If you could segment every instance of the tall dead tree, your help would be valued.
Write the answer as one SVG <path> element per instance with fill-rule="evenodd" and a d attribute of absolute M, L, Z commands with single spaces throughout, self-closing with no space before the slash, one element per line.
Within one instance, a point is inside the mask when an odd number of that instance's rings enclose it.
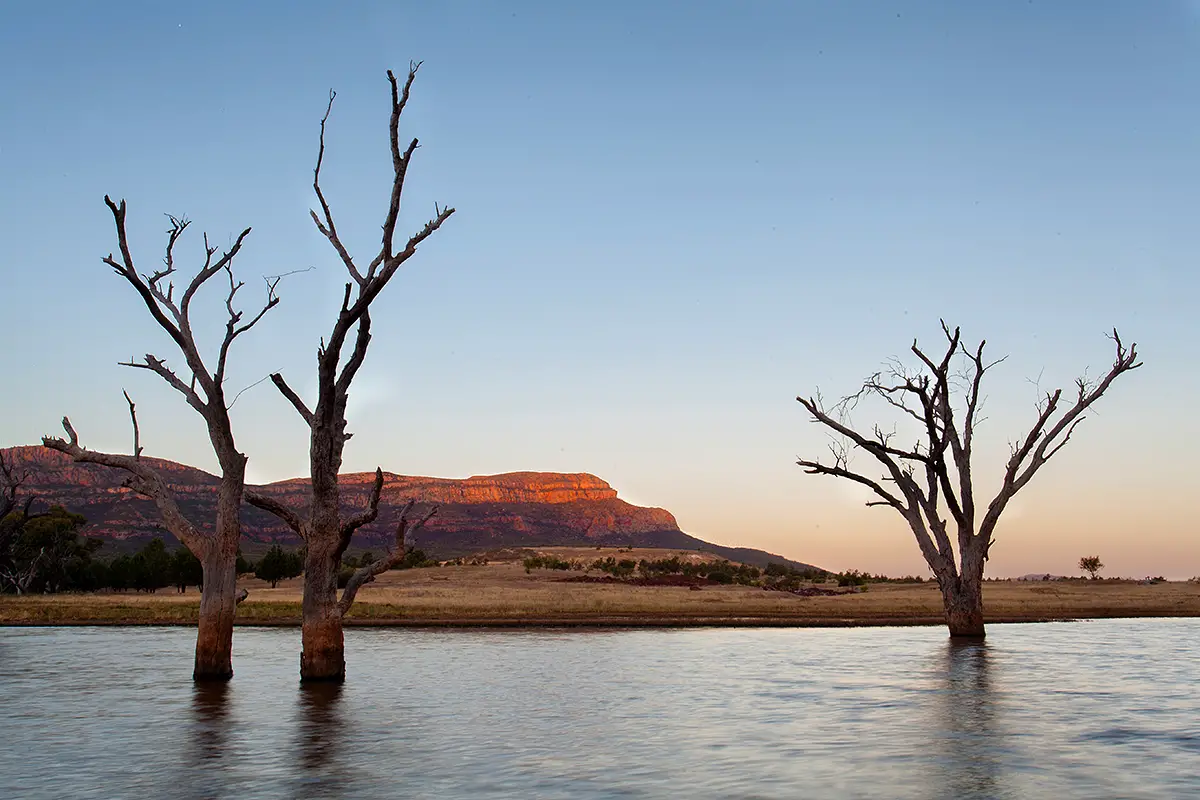
<path fill-rule="evenodd" d="M 190 223 L 187 219 L 171 216 L 163 268 L 146 275 L 137 273 L 127 240 L 125 200 L 117 204 L 105 197 L 116 226 L 120 258 L 110 255 L 102 260 L 135 289 L 154 320 L 170 337 L 183 356 L 190 377 L 185 381 L 154 354 L 146 354 L 143 360 L 122 365 L 152 371 L 180 394 L 205 422 L 221 470 L 215 524 L 207 526 L 191 521 L 181 510 L 168 482 L 143 458 L 135 406 L 126 394 L 135 435 L 132 455 L 102 453 L 82 448 L 68 418 L 62 420 L 69 439 L 43 437 L 44 445 L 71 456 L 75 461 L 98 464 L 124 470 L 130 475 L 125 485 L 155 501 L 165 527 L 203 563 L 203 583 L 194 669 L 194 680 L 228 680 L 232 675 L 232 636 L 236 602 L 236 556 L 240 534 L 240 511 L 245 483 L 246 456 L 238 451 L 232 431 L 224 385 L 229 352 L 235 340 L 255 326 L 279 300 L 275 292 L 279 278 L 267 279 L 267 298 L 261 310 L 248 320 L 234 305 L 235 297 L 244 284 L 236 280 L 231 266 L 251 229 L 244 229 L 229 249 L 220 254 L 204 234 L 204 262 L 177 298 L 171 276 L 176 273 L 175 246 Z M 200 287 L 224 274 L 229 281 L 225 299 L 227 321 L 213 370 L 205 363 L 194 334 L 189 312 Z"/>
<path fill-rule="evenodd" d="M 313 187 L 321 210 L 310 212 L 317 228 L 329 241 L 350 275 L 332 331 L 317 350 L 317 398 L 312 410 L 278 373 L 272 375 L 273 382 L 310 428 L 311 499 L 306 518 L 268 497 L 250 492 L 247 501 L 276 515 L 305 541 L 306 549 L 304 578 L 301 679 L 305 681 L 344 680 L 345 670 L 342 619 L 355 595 L 349 590 L 340 602 L 337 593 L 337 579 L 341 558 L 356 530 L 377 518 L 383 475 L 378 472 L 366 512 L 344 520 L 339 509 L 339 475 L 347 433 L 346 407 L 349 388 L 364 361 L 371 336 L 370 306 L 401 267 L 415 252 L 418 245 L 435 232 L 454 212 L 453 208 L 435 206 L 435 216 L 398 248 L 394 242 L 406 175 L 419 141 L 415 138 L 401 149 L 398 125 L 420 65 L 412 62 L 402 87 L 391 70 L 387 74 L 391 89 L 390 143 L 393 171 L 390 200 L 382 228 L 382 245 L 365 270 L 360 269 L 339 236 L 330 207 L 319 183 L 325 151 L 325 129 L 336 93 L 332 91 L 321 124 Z M 377 562 L 382 572 L 386 558 Z"/>
<path fill-rule="evenodd" d="M 984 569 L 998 521 L 1009 502 L 1068 441 L 1088 408 L 1102 396 L 1117 377 L 1138 367 L 1136 344 L 1125 347 L 1114 328 L 1115 359 L 1108 373 L 1098 380 L 1076 379 L 1073 403 L 1060 388 L 1043 395 L 1037 406 L 1037 417 L 1027 435 L 1013 443 L 1000 488 L 979 518 L 975 496 L 971 457 L 979 415 L 981 383 L 986 372 L 1004 359 L 985 361 L 983 340 L 973 349 L 962 344 L 958 327 L 952 330 L 942 322 L 947 348 L 936 362 L 914 342 L 910 350 L 920 362 L 914 370 L 895 360 L 890 368 L 867 379 L 859 391 L 827 409 L 819 399 L 796 397 L 813 419 L 834 435 L 831 463 L 802 459 L 796 462 L 809 473 L 840 477 L 868 487 L 876 497 L 866 505 L 892 507 L 907 521 L 942 591 L 946 622 L 952 637 L 984 637 L 982 590 Z M 919 432 L 917 441 L 910 449 L 894 445 L 898 433 L 876 424 L 868 435 L 852 428 L 848 413 L 860 402 L 869 398 L 881 399 Z M 883 470 L 878 478 L 851 469 L 850 454 L 864 450 Z M 962 373 L 953 369 L 956 360 L 966 364 Z"/>

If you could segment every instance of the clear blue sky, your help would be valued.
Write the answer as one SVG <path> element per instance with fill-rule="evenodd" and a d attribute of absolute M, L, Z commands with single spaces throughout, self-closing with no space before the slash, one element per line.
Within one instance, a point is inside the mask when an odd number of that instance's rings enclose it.
<path fill-rule="evenodd" d="M 404 228 L 415 230 L 441 201 L 459 211 L 390 285 L 374 314 L 376 341 L 353 393 L 347 469 L 455 476 L 518 470 L 593 471 L 630 501 L 671 509 L 685 530 L 713 541 L 761 546 L 831 567 L 918 572 L 922 563 L 902 520 L 829 479 L 803 475 L 793 459 L 825 448 L 793 397 L 799 393 L 843 394 L 917 336 L 933 342 L 943 315 L 1009 358 L 990 384 L 984 474 L 999 474 L 1009 440 L 1028 424 L 1035 387 L 1068 384 L 1086 366 L 1101 370 L 1112 356 L 1103 332 L 1115 325 L 1141 345 L 1147 366 L 1123 380 L 1019 503 L 998 537 L 992 572 L 1072 571 L 1079 556 L 1098 551 L 1114 574 L 1200 574 L 1192 458 L 1200 439 L 1195 413 L 1200 185 L 1200 4 L 1193 2 L 1036 2 L 1022 3 L 502 3 L 4 4 L 0 9 L 0 229 L 4 243 L 0 288 L 7 324 L 0 446 L 35 442 L 67 412 L 91 448 L 129 448 L 123 386 L 138 400 L 146 452 L 213 468 L 201 420 L 153 376 L 115 363 L 148 351 L 179 361 L 125 284 L 99 262 L 116 245 L 104 193 L 128 199 L 132 245 L 144 271 L 161 258 L 165 212 L 189 215 L 195 232 L 179 249 L 195 263 L 201 229 L 221 243 L 249 224 L 255 228 L 237 265 L 249 306 L 263 275 L 316 266 L 285 281 L 282 304 L 236 352 L 231 384 L 246 386 L 277 369 L 311 392 L 314 348 L 335 313 L 344 273 L 308 218 L 317 127 L 330 86 L 339 92 L 330 124 L 326 184 L 343 236 L 363 259 L 374 253 L 388 189 L 386 69 L 425 59 L 403 132 L 423 140 L 406 193 Z M 306 430 L 267 383 L 239 399 L 234 421 L 256 481 L 306 473 Z M 209 331 L 219 332 L 221 295 L 207 294 Z"/>

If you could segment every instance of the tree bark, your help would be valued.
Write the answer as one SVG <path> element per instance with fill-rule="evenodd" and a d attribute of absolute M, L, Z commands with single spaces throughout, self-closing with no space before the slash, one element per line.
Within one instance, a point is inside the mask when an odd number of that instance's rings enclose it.
<path fill-rule="evenodd" d="M 982 581 L 965 581 L 960 579 L 943 585 L 942 591 L 946 622 L 951 638 L 972 638 L 981 639 L 985 637 L 982 596 Z"/>
<path fill-rule="evenodd" d="M 331 548 L 318 546 L 309 549 L 306 555 L 303 601 L 302 648 L 300 669 L 302 682 L 342 682 L 345 678 L 344 639 L 342 625 L 342 613 L 338 606 L 337 579 L 340 566 L 341 548 Z"/>
<path fill-rule="evenodd" d="M 202 561 L 203 579 L 193 677 L 196 682 L 215 681 L 226 681 L 232 678 L 232 649 L 233 627 L 236 605 L 236 564 L 215 549 Z"/>
<path fill-rule="evenodd" d="M 245 457 L 234 451 L 222 453 L 223 476 L 219 488 L 215 537 L 208 542 L 207 552 L 198 555 L 202 560 L 203 580 L 193 677 L 194 681 L 219 681 L 232 679 L 232 648 L 233 626 L 237 603 L 236 574 L 236 554 L 240 536 L 240 509 L 244 483 Z"/>

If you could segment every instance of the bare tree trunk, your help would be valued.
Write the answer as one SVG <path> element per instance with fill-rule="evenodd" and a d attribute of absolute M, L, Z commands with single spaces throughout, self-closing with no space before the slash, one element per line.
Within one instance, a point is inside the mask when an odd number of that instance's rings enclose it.
<path fill-rule="evenodd" d="M 963 583 L 952 587 L 950 591 L 943 591 L 943 596 L 946 620 L 950 636 L 956 638 L 974 638 L 981 639 L 985 637 L 981 585 L 977 583 Z"/>
<path fill-rule="evenodd" d="M 300 669 L 302 681 L 344 681 L 345 675 L 344 640 L 341 611 L 338 606 L 337 579 L 340 566 L 340 551 L 319 546 L 309 549 L 306 556 L 303 601 L 302 649 Z"/>
<path fill-rule="evenodd" d="M 982 579 L 969 579 L 960 577 L 941 582 L 940 580 L 946 621 L 951 637 L 976 638 L 983 638 L 985 634 L 982 597 Z"/>
<path fill-rule="evenodd" d="M 207 551 L 198 555 L 202 560 L 203 580 L 193 678 L 197 681 L 228 680 L 232 677 L 232 648 L 233 626 L 237 602 L 236 575 L 236 556 L 240 535 L 240 509 L 244 485 L 245 457 L 235 451 L 223 454 L 223 475 L 219 489 L 215 537 L 208 542 Z"/>
<path fill-rule="evenodd" d="M 214 548 L 202 562 L 204 576 L 199 615 L 193 677 L 195 681 L 224 681 L 232 678 L 232 649 L 233 627 L 236 604 L 236 571 L 234 563 Z"/>

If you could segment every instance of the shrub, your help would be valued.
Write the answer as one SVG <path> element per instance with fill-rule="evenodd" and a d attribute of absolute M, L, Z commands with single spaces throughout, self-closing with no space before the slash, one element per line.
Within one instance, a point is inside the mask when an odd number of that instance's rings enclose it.
<path fill-rule="evenodd" d="M 862 586 L 866 584 L 869 574 L 862 573 L 857 570 L 851 570 L 835 575 L 838 587 L 858 586 Z"/>
<path fill-rule="evenodd" d="M 303 573 L 303 557 L 299 553 L 283 551 L 276 543 L 258 563 L 254 571 L 255 576 L 270 583 L 272 588 L 275 588 L 280 580 L 296 577 Z"/>

